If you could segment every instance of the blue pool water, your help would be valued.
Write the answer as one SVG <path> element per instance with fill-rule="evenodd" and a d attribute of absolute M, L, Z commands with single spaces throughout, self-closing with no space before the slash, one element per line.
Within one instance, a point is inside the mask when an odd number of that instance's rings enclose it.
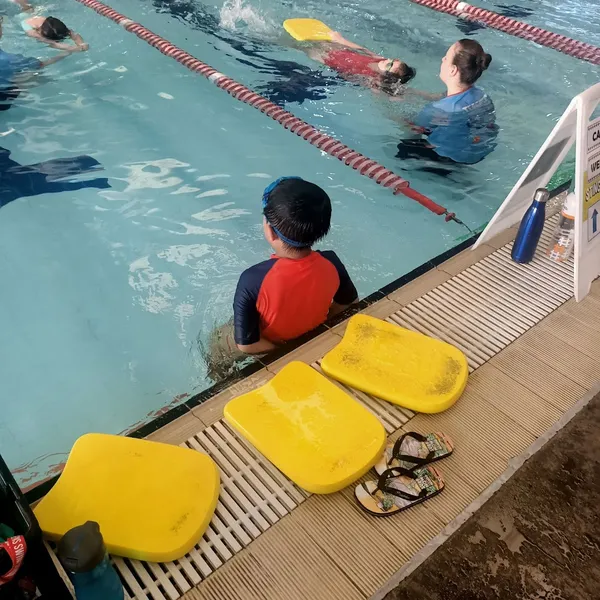
<path fill-rule="evenodd" d="M 0 209 L 0 395 L 3 413 L 0 423 L 0 452 L 27 486 L 56 471 L 76 437 L 87 431 L 121 432 L 149 419 L 210 385 L 197 347 L 214 325 L 230 317 L 232 293 L 241 270 L 269 255 L 259 224 L 261 189 L 281 174 L 298 174 L 326 188 L 334 203 L 334 227 L 323 246 L 336 248 L 364 296 L 456 244 L 465 231 L 403 198 L 393 195 L 297 138 L 257 111 L 238 102 L 104 18 L 71 0 L 47 6 L 47 10 L 84 35 L 91 51 L 73 56 L 41 75 L 8 111 L 0 112 L 0 161 L 3 205 Z M 480 165 L 464 168 L 449 180 L 416 170 L 417 164 L 395 161 L 395 144 L 405 132 L 400 123 L 420 105 L 382 100 L 315 65 L 281 33 L 280 21 L 293 16 L 315 16 L 382 54 L 399 55 L 419 70 L 413 86 L 432 92 L 443 90 L 437 76 L 440 58 L 451 43 L 465 35 L 454 18 L 399 0 L 393 3 L 358 0 L 336 4 L 284 0 L 210 5 L 188 0 L 111 0 L 112 6 L 224 72 L 409 179 L 414 187 L 455 212 L 474 229 L 487 222 L 573 95 L 599 80 L 597 67 L 493 30 L 468 30 L 495 58 L 480 83 L 495 100 L 501 132 L 497 150 Z M 516 12 L 527 20 L 593 43 L 600 32 L 600 18 L 586 1 L 520 1 L 518 6 L 479 2 L 493 9 Z M 53 52 L 24 37 L 13 18 L 6 17 L 2 49 L 32 55 L 49 55 Z M 89 182 L 79 190 L 67 189 L 58 176 L 91 168 L 96 160 L 103 169 L 70 178 Z M 24 171 L 19 165 L 43 165 Z"/>

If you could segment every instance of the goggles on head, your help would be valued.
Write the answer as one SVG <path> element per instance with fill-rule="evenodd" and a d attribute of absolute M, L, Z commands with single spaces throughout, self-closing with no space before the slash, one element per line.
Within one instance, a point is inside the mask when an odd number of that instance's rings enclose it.
<path fill-rule="evenodd" d="M 285 176 L 279 178 L 266 187 L 263 193 L 262 200 L 263 215 L 271 193 L 282 181 L 293 179 L 301 180 L 302 178 L 295 176 Z M 285 236 L 275 227 L 269 222 L 265 215 L 267 222 L 281 241 L 295 248 L 303 248 L 307 246 L 307 244 L 303 242 L 299 242 L 290 239 Z"/>

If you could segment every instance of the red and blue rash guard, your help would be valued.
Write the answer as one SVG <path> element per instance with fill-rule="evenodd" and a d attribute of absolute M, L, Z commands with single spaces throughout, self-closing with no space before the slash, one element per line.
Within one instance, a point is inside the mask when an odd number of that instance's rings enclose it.
<path fill-rule="evenodd" d="M 243 272 L 238 283 L 234 299 L 235 342 L 240 345 L 249 345 L 257 342 L 263 337 L 277 344 L 296 338 L 320 325 L 326 320 L 332 301 L 342 305 L 349 305 L 357 299 L 357 291 L 344 266 L 333 251 L 313 252 L 303 258 L 299 259 L 280 258 L 274 255 L 268 260 L 253 266 Z"/>

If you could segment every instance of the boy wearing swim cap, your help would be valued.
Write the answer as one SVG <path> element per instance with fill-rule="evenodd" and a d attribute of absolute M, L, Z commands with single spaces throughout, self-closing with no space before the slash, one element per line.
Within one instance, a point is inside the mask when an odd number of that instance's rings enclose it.
<path fill-rule="evenodd" d="M 229 364 L 241 355 L 265 353 L 314 329 L 358 300 L 357 291 L 345 267 L 333 251 L 313 251 L 311 247 L 329 233 L 332 209 L 330 198 L 321 187 L 297 177 L 284 177 L 275 181 L 265 189 L 262 200 L 264 237 L 274 251 L 269 259 L 251 267 L 241 274 L 234 297 L 233 337 L 222 328 L 213 334 L 210 349 L 206 357 L 209 367 L 209 376 L 214 379 L 216 371 L 222 373 L 225 355 L 229 353 Z"/>
<path fill-rule="evenodd" d="M 330 250 L 322 252 L 312 250 L 312 246 L 328 234 L 331 223 L 331 202 L 328 195 L 317 185 L 296 177 L 285 177 L 276 181 L 265 190 L 262 201 L 264 236 L 274 252 L 269 259 L 242 272 L 235 294 L 233 305 L 236 345 L 243 353 L 257 354 L 275 349 L 277 345 L 294 339 L 324 323 L 328 317 L 340 312 L 358 299 L 358 294 L 346 269 L 335 253 Z"/>

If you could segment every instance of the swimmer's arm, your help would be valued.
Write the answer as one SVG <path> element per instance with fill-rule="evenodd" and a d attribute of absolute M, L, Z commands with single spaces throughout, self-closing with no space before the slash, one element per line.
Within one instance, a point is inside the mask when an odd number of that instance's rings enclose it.
<path fill-rule="evenodd" d="M 405 95 L 411 96 L 415 96 L 431 101 L 436 101 L 440 100 L 445 97 L 445 94 L 437 93 L 431 93 L 419 90 L 412 88 L 406 88 Z"/>
<path fill-rule="evenodd" d="M 327 318 L 329 319 L 341 313 L 354 304 L 358 304 L 358 298 L 349 304 L 339 304 L 334 301 L 332 302 L 329 310 Z"/>
<path fill-rule="evenodd" d="M 249 354 L 260 354 L 274 350 L 277 346 L 273 343 L 265 338 L 260 337 L 262 338 L 256 343 L 245 345 L 241 344 L 237 344 L 238 349 L 242 352 Z"/>
<path fill-rule="evenodd" d="M 80 48 L 71 44 L 64 43 L 51 41 L 41 37 L 40 41 L 46 44 L 54 49 L 61 50 L 70 53 L 72 53 L 80 50 Z"/>
<path fill-rule="evenodd" d="M 58 62 L 71 55 L 73 51 L 66 51 L 58 54 L 51 58 L 42 60 L 39 61 L 42 68 L 49 66 Z"/>
<path fill-rule="evenodd" d="M 71 53 L 80 51 L 84 51 L 88 49 L 88 45 L 83 40 L 80 35 L 72 32 L 71 34 L 71 38 L 75 44 L 58 42 L 45 38 L 38 32 L 34 30 L 29 30 L 26 35 L 46 44 L 52 48 L 59 50 L 66 51 Z"/>
<path fill-rule="evenodd" d="M 32 10 L 33 6 L 29 4 L 26 0 L 12 0 L 17 4 L 18 4 L 23 12 L 27 12 Z"/>
<path fill-rule="evenodd" d="M 351 49 L 359 50 L 365 54 L 378 58 L 382 58 L 380 56 L 364 47 L 357 44 L 348 40 L 342 36 L 339 32 L 332 32 L 331 37 L 331 41 L 340 45 L 342 45 Z"/>
<path fill-rule="evenodd" d="M 70 33 L 70 38 L 74 43 L 76 46 L 82 50 L 87 50 L 90 46 L 86 43 L 85 43 L 81 35 L 71 30 Z"/>
<path fill-rule="evenodd" d="M 334 296 L 329 309 L 327 318 L 330 318 L 342 312 L 352 305 L 358 303 L 358 292 L 348 273 L 346 268 L 335 252 L 327 250 L 319 252 L 323 257 L 333 264 L 338 274 L 339 280 L 339 286 Z"/>
<path fill-rule="evenodd" d="M 247 354 L 258 354 L 276 349 L 276 345 L 262 336 L 260 325 L 260 316 L 256 304 L 264 276 L 264 272 L 254 266 L 242 273 L 235 292 L 233 305 L 234 319 L 234 337 L 237 348 Z"/>
<path fill-rule="evenodd" d="M 41 35 L 37 30 L 31 30 L 26 32 L 28 36 L 55 49 L 66 51 L 72 51 L 75 47 L 71 44 L 62 43 L 50 40 Z"/>

